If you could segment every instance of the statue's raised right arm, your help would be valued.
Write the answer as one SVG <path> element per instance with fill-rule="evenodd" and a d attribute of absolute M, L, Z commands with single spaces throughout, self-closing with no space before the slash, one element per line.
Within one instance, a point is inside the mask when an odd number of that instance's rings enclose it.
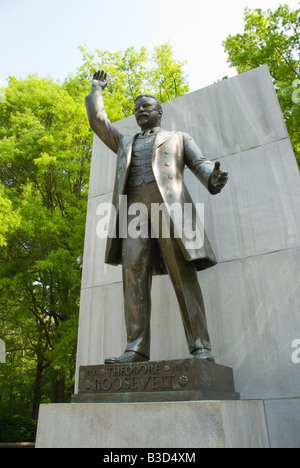
<path fill-rule="evenodd" d="M 119 131 L 114 127 L 107 117 L 104 104 L 103 95 L 103 91 L 106 87 L 108 83 L 107 73 L 102 70 L 94 73 L 92 83 L 92 90 L 85 100 L 86 104 L 87 113 L 90 124 L 91 127 L 96 134 L 113 152 L 117 153 L 121 135 Z"/>

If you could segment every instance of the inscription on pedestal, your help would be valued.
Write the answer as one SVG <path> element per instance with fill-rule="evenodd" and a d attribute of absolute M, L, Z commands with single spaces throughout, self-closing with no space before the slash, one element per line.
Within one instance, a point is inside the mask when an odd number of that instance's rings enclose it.
<path fill-rule="evenodd" d="M 212 363 L 195 359 L 180 360 L 125 364 L 121 365 L 107 365 L 81 366 L 79 373 L 79 394 L 85 394 L 89 393 L 98 394 L 116 393 L 177 391 L 190 390 L 215 390 L 229 392 L 234 392 L 234 386 L 232 369 Z"/>
<path fill-rule="evenodd" d="M 187 388 L 191 382 L 188 376 L 189 366 L 185 362 L 181 365 L 177 364 L 169 365 L 167 363 L 137 364 L 102 366 L 93 366 L 80 369 L 80 391 L 91 392 L 97 392 L 140 391 L 165 390 Z"/>

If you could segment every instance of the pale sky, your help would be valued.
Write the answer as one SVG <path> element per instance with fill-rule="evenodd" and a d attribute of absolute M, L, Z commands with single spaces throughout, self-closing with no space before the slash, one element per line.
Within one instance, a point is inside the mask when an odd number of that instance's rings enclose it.
<path fill-rule="evenodd" d="M 81 65 L 81 55 L 78 45 L 86 45 L 89 51 L 97 49 L 115 52 L 133 46 L 137 49 L 144 46 L 151 52 L 155 46 L 171 41 L 175 58 L 186 62 L 185 69 L 192 91 L 209 85 L 226 75 L 236 75 L 235 69 L 229 69 L 222 42 L 230 34 L 242 33 L 244 28 L 243 14 L 245 7 L 275 10 L 281 3 L 286 3 L 294 10 L 300 7 L 299 0 L 206 0 L 153 0 L 149 2 L 136 0 L 0 0 L 0 82 L 4 81 L 10 76 L 21 78 L 33 73 L 62 80 Z"/>

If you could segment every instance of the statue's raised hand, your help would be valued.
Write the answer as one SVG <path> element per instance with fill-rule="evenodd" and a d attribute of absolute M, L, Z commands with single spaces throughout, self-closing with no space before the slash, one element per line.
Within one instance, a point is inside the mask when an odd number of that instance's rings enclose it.
<path fill-rule="evenodd" d="M 94 73 L 92 83 L 92 89 L 95 90 L 99 89 L 104 90 L 108 83 L 107 73 L 104 72 L 104 70 L 98 70 L 98 71 Z"/>

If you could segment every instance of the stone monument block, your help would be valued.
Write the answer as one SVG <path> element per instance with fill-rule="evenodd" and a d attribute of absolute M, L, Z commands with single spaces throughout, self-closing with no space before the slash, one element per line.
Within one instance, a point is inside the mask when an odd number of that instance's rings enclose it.
<path fill-rule="evenodd" d="M 300 364 L 295 343 L 300 342 L 299 320 L 300 300 L 300 182 L 299 171 L 268 67 L 264 66 L 163 104 L 163 127 L 167 130 L 180 130 L 190 134 L 208 159 L 221 161 L 221 167 L 229 173 L 229 182 L 220 195 L 211 197 L 192 174 L 186 169 L 185 181 L 195 203 L 204 203 L 205 229 L 219 264 L 197 274 L 203 293 L 214 356 L 218 365 L 234 369 L 235 392 L 240 393 L 241 401 L 205 401 L 145 402 L 121 404 L 101 403 L 41 406 L 37 446 L 154 447 L 300 447 Z M 121 268 L 104 264 L 105 239 L 97 237 L 98 207 L 101 202 L 111 201 L 116 163 L 115 155 L 95 136 L 91 169 L 81 293 L 75 393 L 74 400 L 83 398 L 80 368 L 90 366 L 99 372 L 106 356 L 123 354 L 126 345 L 126 336 L 123 308 Z M 168 276 L 153 277 L 152 295 L 151 362 L 190 359 L 176 298 Z M 134 134 L 139 131 L 134 118 L 130 117 L 115 124 L 122 133 Z M 126 428 L 135 426 L 135 434 L 131 437 Z M 151 378 L 152 386 L 158 380 Z"/>
<path fill-rule="evenodd" d="M 201 402 L 176 402 L 111 404 L 107 403 L 84 403 L 52 405 L 42 405 L 40 409 L 40 416 L 37 434 L 36 448 L 95 448 L 109 449 L 112 453 L 114 448 L 133 449 L 154 449 L 147 452 L 163 451 L 167 453 L 170 448 L 182 452 L 182 449 L 192 449 L 188 452 L 196 453 L 197 448 L 269 448 L 268 433 L 265 418 L 263 401 L 203 401 Z M 101 450 L 96 457 L 101 460 Z"/>

